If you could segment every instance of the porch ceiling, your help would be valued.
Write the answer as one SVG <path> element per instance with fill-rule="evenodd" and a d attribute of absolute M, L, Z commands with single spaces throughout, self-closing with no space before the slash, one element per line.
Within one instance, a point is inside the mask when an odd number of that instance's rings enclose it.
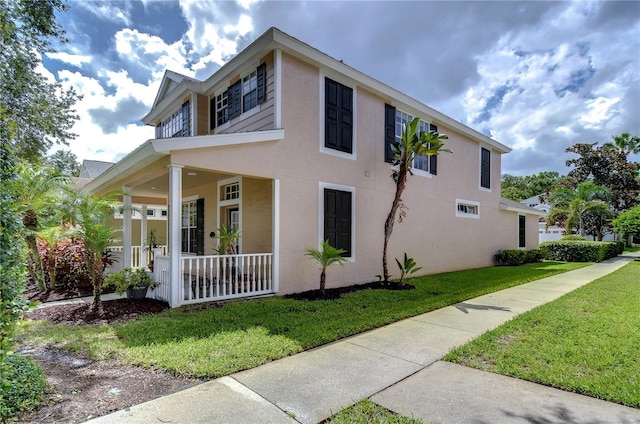
<path fill-rule="evenodd" d="M 169 190 L 169 170 L 165 167 L 163 167 L 160 174 L 152 172 L 140 174 L 139 177 L 125 184 L 132 188 L 132 194 L 134 198 L 139 197 L 167 199 Z M 231 175 L 212 171 L 188 167 L 182 168 L 182 191 L 190 191 L 194 189 L 214 182 L 220 179 L 229 178 Z"/>

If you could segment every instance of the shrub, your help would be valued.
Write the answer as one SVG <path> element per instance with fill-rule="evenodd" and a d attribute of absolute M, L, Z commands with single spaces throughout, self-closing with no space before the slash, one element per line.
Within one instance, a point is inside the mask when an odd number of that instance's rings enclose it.
<path fill-rule="evenodd" d="M 563 241 L 586 241 L 586 238 L 582 236 L 575 234 L 569 234 L 564 236 L 560 239 Z"/>
<path fill-rule="evenodd" d="M 152 289 L 158 287 L 159 283 L 155 282 L 143 268 L 125 268 L 117 272 L 106 277 L 104 285 L 105 288 L 110 287 L 114 287 L 117 294 L 122 294 L 128 289 L 139 290 L 145 287 Z"/>
<path fill-rule="evenodd" d="M 570 241 L 561 240 L 557 241 L 544 242 L 539 247 L 547 252 L 547 258 L 551 260 L 570 262 L 599 262 L 616 256 L 621 252 L 620 248 L 624 249 L 624 242 L 618 242 L 577 241 Z"/>
<path fill-rule="evenodd" d="M 520 265 L 527 263 L 541 262 L 546 256 L 546 252 L 540 249 L 528 250 L 509 249 L 505 250 L 500 250 L 495 256 L 497 265 L 513 266 Z"/>
<path fill-rule="evenodd" d="M 52 257 L 55 263 L 55 270 L 56 286 L 64 288 L 74 288 L 84 285 L 90 285 L 90 276 L 88 266 L 89 254 L 84 244 L 83 240 L 79 239 L 64 238 L 57 241 L 53 247 L 53 254 L 48 253 L 51 248 L 47 243 L 39 243 L 39 250 L 44 263 L 46 267 L 50 266 L 48 262 Z"/>
<path fill-rule="evenodd" d="M 16 417 L 19 413 L 35 409 L 43 403 L 47 386 L 45 378 L 41 368 L 30 359 L 17 355 L 8 355 L 4 364 L 2 364 L 4 377 L 2 396 L 0 396 L 0 422 L 9 422 Z"/>

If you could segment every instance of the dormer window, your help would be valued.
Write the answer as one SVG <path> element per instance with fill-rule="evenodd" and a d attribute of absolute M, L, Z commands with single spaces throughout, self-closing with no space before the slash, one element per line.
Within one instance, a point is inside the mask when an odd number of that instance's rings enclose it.
<path fill-rule="evenodd" d="M 163 121 L 158 125 L 156 127 L 156 138 L 186 137 L 190 135 L 190 102 L 186 101 L 179 110 L 174 113 L 171 117 Z"/>
<path fill-rule="evenodd" d="M 210 100 L 210 127 L 220 126 L 238 117 L 242 114 L 251 110 L 266 100 L 266 64 L 264 63 L 241 78 L 223 92 L 218 94 Z"/>

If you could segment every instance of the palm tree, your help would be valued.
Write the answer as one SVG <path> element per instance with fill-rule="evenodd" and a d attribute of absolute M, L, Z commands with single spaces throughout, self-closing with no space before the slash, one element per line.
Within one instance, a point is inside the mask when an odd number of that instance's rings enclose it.
<path fill-rule="evenodd" d="M 22 162 L 16 165 L 16 180 L 11 182 L 15 187 L 17 202 L 22 217 L 24 238 L 30 251 L 28 271 L 30 276 L 42 292 L 46 290 L 43 262 L 38 251 L 37 237 L 38 233 L 48 226 L 61 224 L 56 221 L 59 213 L 58 200 L 60 194 L 68 182 L 67 178 L 61 176 L 52 168 L 47 166 L 43 167 L 30 163 Z"/>
<path fill-rule="evenodd" d="M 383 277 L 385 281 L 389 281 L 389 277 L 387 257 L 388 243 L 392 233 L 395 220 L 399 209 L 401 210 L 400 217 L 400 221 L 404 216 L 402 199 L 402 195 L 406 187 L 408 175 L 411 174 L 411 167 L 415 158 L 419 155 L 423 155 L 430 156 L 437 155 L 441 152 L 451 152 L 451 150 L 443 148 L 444 144 L 442 140 L 448 139 L 447 135 L 436 132 L 417 131 L 420 119 L 415 117 L 412 122 L 405 124 L 400 142 L 394 143 L 391 147 L 394 155 L 393 170 L 392 178 L 396 184 L 396 190 L 391 209 L 386 219 L 384 229 L 383 266 Z"/>
<path fill-rule="evenodd" d="M 612 142 L 605 143 L 604 145 L 615 148 L 622 151 L 627 156 L 630 152 L 635 154 L 640 153 L 640 137 L 636 136 L 632 136 L 628 131 L 617 136 L 612 136 Z"/>
<path fill-rule="evenodd" d="M 103 254 L 109 245 L 113 244 L 116 240 L 115 233 L 119 230 L 107 224 L 107 218 L 117 210 L 119 203 L 116 197 L 117 193 L 113 193 L 103 196 L 90 195 L 82 191 L 68 190 L 69 202 L 71 215 L 66 218 L 73 223 L 75 237 L 84 239 L 84 244 L 88 252 L 88 268 L 94 292 L 93 308 L 98 308 L 104 280 Z"/>
<path fill-rule="evenodd" d="M 612 197 L 612 193 L 608 188 L 594 184 L 593 182 L 587 181 L 582 183 L 574 190 L 563 188 L 554 190 L 550 195 L 550 201 L 552 208 L 547 218 L 547 225 L 552 225 L 558 222 L 563 223 L 568 234 L 573 227 L 577 226 L 580 235 L 584 237 L 585 233 L 584 228 L 584 218 L 587 213 L 591 213 L 597 216 L 605 216 L 609 214 L 611 208 L 609 203 Z"/>
<path fill-rule="evenodd" d="M 321 268 L 320 285 L 320 293 L 324 296 L 326 281 L 326 269 L 333 264 L 344 264 L 348 260 L 341 255 L 346 252 L 344 249 L 337 249 L 331 246 L 328 240 L 326 240 L 321 243 L 320 249 L 307 249 L 305 255 L 312 257 L 318 262 Z"/>

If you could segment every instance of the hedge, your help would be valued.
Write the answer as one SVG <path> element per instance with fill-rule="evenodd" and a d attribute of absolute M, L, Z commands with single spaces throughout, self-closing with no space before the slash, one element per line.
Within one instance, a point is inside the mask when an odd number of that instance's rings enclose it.
<path fill-rule="evenodd" d="M 521 265 L 527 263 L 541 262 L 546 256 L 546 252 L 540 249 L 528 250 L 506 249 L 508 250 L 500 250 L 495 256 L 497 265 L 502 266 L 510 266 Z"/>
<path fill-rule="evenodd" d="M 623 252 L 625 243 L 621 241 L 611 242 L 585 241 L 559 240 L 561 241 L 554 241 L 544 242 L 540 244 L 540 249 L 547 251 L 547 259 L 552 260 L 570 262 L 599 262 L 617 256 Z"/>

